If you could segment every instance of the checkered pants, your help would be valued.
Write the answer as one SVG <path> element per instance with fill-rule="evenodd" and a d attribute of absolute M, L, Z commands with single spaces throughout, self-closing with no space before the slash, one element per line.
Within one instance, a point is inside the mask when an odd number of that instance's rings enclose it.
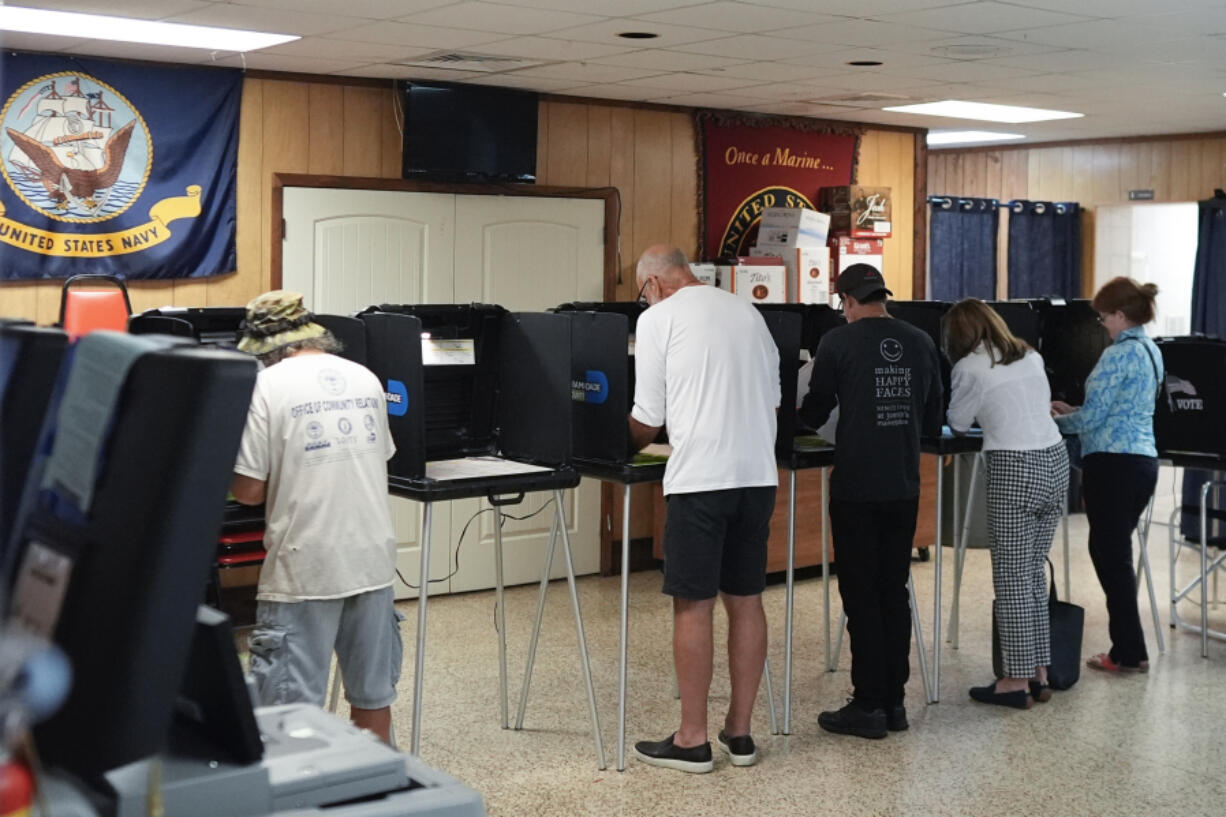
<path fill-rule="evenodd" d="M 1067 493 L 1069 465 L 1065 446 L 1061 443 L 1043 450 L 993 450 L 986 452 L 987 519 L 995 595 L 994 608 L 1000 639 L 1005 676 L 1017 678 L 1032 678 L 1038 666 L 1049 665 L 1051 660 L 1048 608 L 1048 583 L 1045 562 Z"/>

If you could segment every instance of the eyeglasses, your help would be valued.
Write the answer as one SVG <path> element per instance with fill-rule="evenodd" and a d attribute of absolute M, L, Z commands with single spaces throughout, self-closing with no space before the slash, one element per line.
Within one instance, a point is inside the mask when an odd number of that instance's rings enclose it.
<path fill-rule="evenodd" d="M 844 299 L 840 296 L 838 299 L 838 303 L 835 309 L 836 312 L 843 313 L 844 311 Z"/>
<path fill-rule="evenodd" d="M 645 308 L 650 306 L 650 303 L 644 294 L 647 285 L 651 279 L 649 276 L 644 282 L 636 298 L 636 303 Z"/>

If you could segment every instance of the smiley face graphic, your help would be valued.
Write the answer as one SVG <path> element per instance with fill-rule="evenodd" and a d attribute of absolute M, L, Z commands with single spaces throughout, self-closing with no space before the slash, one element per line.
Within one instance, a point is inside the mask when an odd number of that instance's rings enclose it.
<path fill-rule="evenodd" d="M 879 351 L 883 358 L 890 363 L 894 363 L 900 360 L 903 355 L 903 346 L 897 339 L 891 338 L 887 338 L 880 342 Z"/>

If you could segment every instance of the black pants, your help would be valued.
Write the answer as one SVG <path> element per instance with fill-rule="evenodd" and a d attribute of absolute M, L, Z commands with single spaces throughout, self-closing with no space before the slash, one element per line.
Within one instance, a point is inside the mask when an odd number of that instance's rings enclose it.
<path fill-rule="evenodd" d="M 875 709 L 902 703 L 909 674 L 911 623 L 908 584 L 911 553 L 919 504 L 917 499 L 887 502 L 851 502 L 831 499 L 829 508 L 838 569 L 839 589 L 847 616 L 852 658 L 851 671 L 854 704 L 865 709 Z"/>
<path fill-rule="evenodd" d="M 1082 464 L 1084 498 L 1089 527 L 1089 551 L 1097 574 L 1105 594 L 1109 618 L 1110 658 L 1118 664 L 1133 666 L 1148 659 L 1137 601 L 1137 581 L 1133 565 L 1132 534 L 1155 489 L 1159 462 L 1155 458 L 1126 454 L 1095 453 L 1085 457 Z"/>

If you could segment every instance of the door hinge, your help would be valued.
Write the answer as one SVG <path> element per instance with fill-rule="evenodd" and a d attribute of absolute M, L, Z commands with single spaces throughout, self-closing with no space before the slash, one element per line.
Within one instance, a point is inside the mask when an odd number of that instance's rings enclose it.
<path fill-rule="evenodd" d="M 282 218 L 280 223 L 281 233 L 281 239 L 284 241 L 287 237 L 287 224 L 286 219 Z"/>

